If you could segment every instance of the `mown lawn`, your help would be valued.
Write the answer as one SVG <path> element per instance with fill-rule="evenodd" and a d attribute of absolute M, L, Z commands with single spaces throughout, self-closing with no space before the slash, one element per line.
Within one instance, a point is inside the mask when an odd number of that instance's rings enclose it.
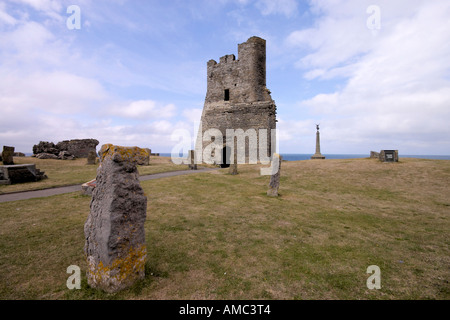
<path fill-rule="evenodd" d="M 240 166 L 238 176 L 229 175 L 227 169 L 141 182 L 148 199 L 146 230 L 148 252 L 145 279 L 128 290 L 115 294 L 108 294 L 88 288 L 85 275 L 86 267 L 83 252 L 84 241 L 83 226 L 89 212 L 90 197 L 74 193 L 44 198 L 0 204 L 0 299 L 450 299 L 450 257 L 449 251 L 450 209 L 450 161 L 401 158 L 399 163 L 381 163 L 372 159 L 295 161 L 282 163 L 280 194 L 278 198 L 266 197 L 269 176 L 259 176 L 259 166 Z M 66 286 L 68 265 L 79 265 L 82 271 L 82 290 L 69 290 Z M 381 270 L 381 290 L 368 290 L 366 268 L 376 264 Z"/>
<path fill-rule="evenodd" d="M 0 185 L 0 194 L 5 193 L 35 190 L 79 184 L 82 184 L 95 178 L 98 165 L 87 165 L 87 158 L 80 158 L 73 160 L 38 159 L 33 157 L 14 157 L 14 164 L 27 164 L 32 163 L 36 164 L 36 168 L 44 172 L 49 178 L 37 182 L 33 182 L 9 185 Z M 188 165 L 176 165 L 171 161 L 170 157 L 151 157 L 150 165 L 146 166 L 138 166 L 140 175 L 144 175 L 170 171 L 186 170 Z"/>

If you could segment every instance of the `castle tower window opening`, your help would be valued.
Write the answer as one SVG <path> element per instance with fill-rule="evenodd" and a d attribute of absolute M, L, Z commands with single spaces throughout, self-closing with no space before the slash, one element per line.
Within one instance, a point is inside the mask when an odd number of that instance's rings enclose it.
<path fill-rule="evenodd" d="M 224 92 L 224 101 L 229 101 L 230 97 L 230 91 L 229 89 L 225 89 Z"/>

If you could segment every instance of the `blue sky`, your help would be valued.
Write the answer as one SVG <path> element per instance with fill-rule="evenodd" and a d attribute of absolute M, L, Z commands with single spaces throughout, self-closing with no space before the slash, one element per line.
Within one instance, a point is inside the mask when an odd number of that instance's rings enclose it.
<path fill-rule="evenodd" d="M 17 151 L 31 152 L 32 146 L 40 141 L 58 141 L 80 138 L 97 138 L 101 144 L 110 143 L 151 148 L 155 152 L 170 152 L 177 142 L 170 139 L 175 129 L 188 129 L 194 134 L 194 123 L 199 121 L 206 91 L 206 61 L 228 54 L 237 54 L 237 45 L 252 36 L 259 36 L 267 40 L 267 84 L 276 103 L 281 153 L 315 153 L 315 123 L 320 123 L 322 154 L 345 153 L 369 154 L 371 150 L 398 149 L 400 154 L 450 154 L 450 0 L 421 1 L 416 0 L 376 1 L 353 0 L 305 1 L 283 0 L 184 0 L 174 1 L 112 0 L 106 1 L 0 0 L 0 145 L 14 145 Z M 77 5 L 81 11 L 81 29 L 68 30 L 66 23 L 71 14 L 66 11 L 70 5 Z M 374 4 L 378 11 L 368 10 Z"/>

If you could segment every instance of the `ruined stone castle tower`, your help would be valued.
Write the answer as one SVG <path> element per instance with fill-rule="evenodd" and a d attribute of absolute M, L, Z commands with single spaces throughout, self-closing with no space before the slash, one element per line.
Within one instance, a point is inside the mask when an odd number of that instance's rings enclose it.
<path fill-rule="evenodd" d="M 271 140 L 271 129 L 276 129 L 276 106 L 266 86 L 266 41 L 258 37 L 251 37 L 245 42 L 238 45 L 238 59 L 232 54 L 221 57 L 219 63 L 213 60 L 207 61 L 207 91 L 201 121 L 201 135 L 207 130 L 213 128 L 220 130 L 223 136 L 223 147 L 225 152 L 226 129 L 242 130 L 255 129 L 258 134 L 260 129 L 267 129 L 267 139 L 268 147 L 266 156 L 271 156 L 276 149 Z M 203 148 L 212 141 L 202 141 Z M 229 159 L 223 157 L 223 162 L 229 163 Z M 257 135 L 258 144 L 262 135 Z"/>

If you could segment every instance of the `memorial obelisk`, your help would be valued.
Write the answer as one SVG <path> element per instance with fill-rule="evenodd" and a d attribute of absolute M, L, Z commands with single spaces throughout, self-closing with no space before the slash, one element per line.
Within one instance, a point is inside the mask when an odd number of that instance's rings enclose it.
<path fill-rule="evenodd" d="M 310 158 L 313 159 L 325 159 L 325 156 L 322 155 L 320 151 L 320 137 L 319 128 L 319 124 L 316 125 L 317 130 L 316 135 L 316 149 L 315 154 Z"/>

